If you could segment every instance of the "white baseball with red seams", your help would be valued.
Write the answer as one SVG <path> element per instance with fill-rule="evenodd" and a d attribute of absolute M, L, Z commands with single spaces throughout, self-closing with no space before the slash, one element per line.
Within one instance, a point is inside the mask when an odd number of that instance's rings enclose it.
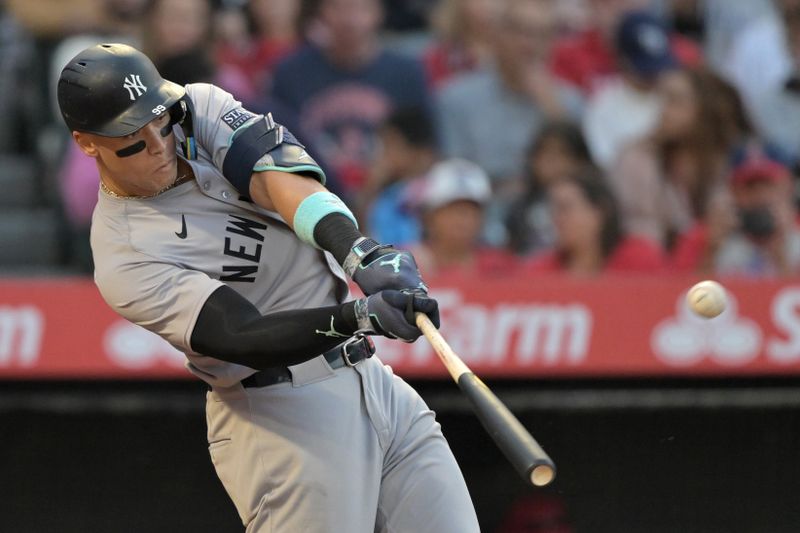
<path fill-rule="evenodd" d="M 724 287 L 715 281 L 709 280 L 705 280 L 694 285 L 687 293 L 687 303 L 690 309 L 697 315 L 707 318 L 714 318 L 723 312 L 727 305 L 727 296 Z"/>

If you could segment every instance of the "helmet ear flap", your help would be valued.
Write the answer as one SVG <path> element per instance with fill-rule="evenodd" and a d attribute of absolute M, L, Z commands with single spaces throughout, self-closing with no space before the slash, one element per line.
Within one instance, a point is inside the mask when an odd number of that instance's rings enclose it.
<path fill-rule="evenodd" d="M 184 134 L 185 142 L 181 142 L 182 153 L 186 159 L 192 160 L 197 158 L 196 144 L 193 132 L 193 107 L 188 95 L 184 95 L 178 102 L 169 109 L 171 125 L 179 124 Z"/>
<path fill-rule="evenodd" d="M 187 110 L 185 105 L 181 99 L 169 109 L 170 121 L 169 125 L 173 126 L 176 124 L 182 124 L 186 116 Z"/>

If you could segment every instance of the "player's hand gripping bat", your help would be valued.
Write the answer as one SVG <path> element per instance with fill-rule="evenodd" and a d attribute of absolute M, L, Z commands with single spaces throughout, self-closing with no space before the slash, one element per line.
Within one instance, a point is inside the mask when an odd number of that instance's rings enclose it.
<path fill-rule="evenodd" d="M 489 434 L 514 467 L 525 480 L 538 487 L 546 486 L 554 480 L 556 472 L 555 464 L 520 422 L 496 396 L 467 366 L 451 348 L 426 315 L 418 312 L 415 314 L 416 324 L 426 337 L 453 378 L 472 405 L 474 411 Z"/>

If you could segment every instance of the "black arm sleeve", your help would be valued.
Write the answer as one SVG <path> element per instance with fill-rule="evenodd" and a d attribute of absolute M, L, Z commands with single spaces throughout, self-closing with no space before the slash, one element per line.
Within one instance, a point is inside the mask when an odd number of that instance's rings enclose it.
<path fill-rule="evenodd" d="M 276 366 L 287 366 L 302 363 L 340 344 L 353 334 L 357 328 L 353 302 L 327 307 L 287 311 L 261 315 L 255 306 L 228 286 L 223 286 L 212 293 L 201 310 L 191 336 L 192 349 L 198 353 L 233 363 L 244 365 L 258 370 Z"/>
<path fill-rule="evenodd" d="M 359 238 L 363 236 L 351 219 L 340 213 L 331 213 L 322 218 L 317 224 L 314 229 L 314 239 L 321 248 L 331 253 L 341 266 L 350 252 L 354 242 Z"/>

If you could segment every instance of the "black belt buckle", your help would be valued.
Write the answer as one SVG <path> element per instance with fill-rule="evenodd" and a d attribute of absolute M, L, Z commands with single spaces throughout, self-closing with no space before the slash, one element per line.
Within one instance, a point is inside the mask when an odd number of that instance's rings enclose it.
<path fill-rule="evenodd" d="M 348 340 L 342 345 L 341 350 L 342 357 L 345 363 L 349 367 L 353 367 L 355 366 L 365 359 L 373 355 L 375 351 L 374 343 L 368 336 L 357 335 Z M 364 350 L 366 351 L 366 355 L 357 359 L 356 361 L 351 360 L 351 351 L 359 346 L 361 342 L 364 344 Z"/>

